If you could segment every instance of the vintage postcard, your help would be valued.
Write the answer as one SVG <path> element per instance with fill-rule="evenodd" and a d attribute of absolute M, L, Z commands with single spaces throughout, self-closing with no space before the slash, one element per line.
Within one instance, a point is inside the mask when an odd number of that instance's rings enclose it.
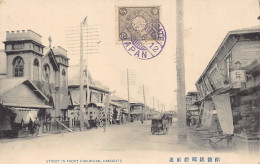
<path fill-rule="evenodd" d="M 175 164 L 179 163 L 250 164 L 260 164 L 260 13 L 260 0 L 254 0 L 73 0 L 0 0 L 0 164 L 88 164 L 92 163 L 115 164 Z"/>

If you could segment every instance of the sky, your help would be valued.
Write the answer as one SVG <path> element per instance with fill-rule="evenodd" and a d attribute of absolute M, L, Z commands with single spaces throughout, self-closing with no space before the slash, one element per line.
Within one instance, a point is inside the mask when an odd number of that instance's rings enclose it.
<path fill-rule="evenodd" d="M 72 1 L 68 0 L 2 0 L 0 4 L 0 42 L 5 40 L 6 31 L 26 30 L 30 29 L 42 35 L 42 41 L 45 46 L 49 46 L 48 37 L 51 36 L 52 40 L 52 46 L 60 46 L 68 50 L 69 45 L 67 38 L 68 34 L 72 34 L 71 30 L 77 30 L 83 19 L 87 16 L 88 26 L 95 25 L 98 29 L 100 44 L 98 53 L 88 55 L 88 67 L 93 79 L 100 82 L 104 85 L 109 87 L 111 91 L 116 91 L 115 94 L 127 99 L 126 76 L 126 71 L 128 68 L 131 73 L 135 74 L 134 82 L 130 87 L 130 97 L 136 100 L 143 101 L 143 85 L 145 89 L 145 94 L 146 104 L 153 107 L 153 96 L 154 98 L 154 107 L 158 109 L 158 100 L 160 105 L 165 104 L 166 110 L 170 110 L 175 109 L 176 103 L 176 66 L 175 57 L 176 51 L 175 0 L 169 0 L 76 0 Z M 196 81 L 202 73 L 210 60 L 223 40 L 228 31 L 248 27 L 259 25 L 257 18 L 260 14 L 258 0 L 184 0 L 184 41 L 186 92 L 196 90 L 195 85 Z M 152 59 L 143 61 L 129 55 L 125 50 L 121 42 L 117 42 L 118 23 L 116 10 L 118 6 L 160 6 L 161 13 L 160 20 L 166 31 L 167 37 L 166 45 L 160 54 L 156 57 Z M 79 63 L 79 55 L 69 55 L 71 67 Z M 0 61 L 0 71 L 3 72 L 5 68 L 3 60 Z M 3 49 L 4 44 L 0 43 L 0 49 Z M 70 76 L 74 73 L 70 71 Z"/>

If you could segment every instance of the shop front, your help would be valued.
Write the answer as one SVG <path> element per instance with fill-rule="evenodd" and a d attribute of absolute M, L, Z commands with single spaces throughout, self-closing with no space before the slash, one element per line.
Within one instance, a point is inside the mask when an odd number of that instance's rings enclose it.
<path fill-rule="evenodd" d="M 35 133 L 35 124 L 39 125 L 41 128 L 36 131 L 40 133 L 42 132 L 43 124 L 46 118 L 46 111 L 51 110 L 51 106 L 47 105 L 48 99 L 35 85 L 28 80 L 21 78 L 15 79 L 0 79 L 0 85 L 5 85 L 6 87 L 0 89 L 0 95 L 1 99 L 0 104 L 0 132 L 2 137 L 25 137 Z"/>

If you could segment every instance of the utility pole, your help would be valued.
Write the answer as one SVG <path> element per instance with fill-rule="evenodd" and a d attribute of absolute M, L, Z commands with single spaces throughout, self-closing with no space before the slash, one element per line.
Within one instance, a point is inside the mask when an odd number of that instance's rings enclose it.
<path fill-rule="evenodd" d="M 85 17 L 85 19 L 80 24 L 80 113 L 81 111 L 80 116 L 80 130 L 83 130 L 85 126 L 84 125 L 84 119 L 85 113 L 84 102 L 85 104 L 84 97 L 84 80 L 83 63 L 83 37 L 82 30 L 83 26 L 85 26 L 86 21 L 87 17 Z"/>
<path fill-rule="evenodd" d="M 154 107 L 154 95 L 153 98 L 153 110 L 155 110 Z"/>
<path fill-rule="evenodd" d="M 90 97 L 89 82 L 89 74 L 88 59 L 89 53 L 87 53 L 86 56 L 86 65 L 85 63 L 86 71 L 86 86 L 87 84 L 86 89 L 87 96 L 86 99 L 86 105 L 88 114 L 86 118 L 87 128 L 91 127 L 90 126 L 88 121 L 90 116 L 88 108 L 88 104 L 90 103 Z M 88 49 L 89 48 L 88 41 L 86 42 L 87 44 L 86 48 Z M 88 31 L 87 34 L 87 39 L 89 39 L 88 36 Z M 87 22 L 86 23 L 87 25 Z"/>
<path fill-rule="evenodd" d="M 79 56 L 80 60 L 80 63 L 75 65 L 71 65 L 70 67 L 80 67 L 80 102 L 81 100 L 80 107 L 80 112 L 82 116 L 82 118 L 80 115 L 80 125 L 81 127 L 85 127 L 85 122 L 88 128 L 89 126 L 88 119 L 89 115 L 89 113 L 87 118 L 86 115 L 86 110 L 85 105 L 87 106 L 90 101 L 89 96 L 90 98 L 89 83 L 89 68 L 88 66 L 89 54 L 97 54 L 98 52 L 98 46 L 99 48 L 101 42 L 98 37 L 99 35 L 97 34 L 98 30 L 97 25 L 88 25 L 87 18 L 86 16 L 83 21 L 80 23 L 80 27 L 69 27 L 67 31 L 69 32 L 66 34 L 68 53 L 69 56 L 76 56 L 81 55 Z M 84 85 L 86 85 L 86 93 L 84 90 Z M 85 61 L 84 59 L 84 55 L 87 55 Z M 83 77 L 86 77 L 86 84 L 84 80 L 85 78 Z M 91 28 L 88 27 L 91 26 Z M 87 92 L 87 97 L 86 95 Z"/>
<path fill-rule="evenodd" d="M 160 112 L 159 103 L 159 99 L 158 102 L 158 112 Z"/>
<path fill-rule="evenodd" d="M 177 79 L 177 98 L 178 118 L 178 143 L 182 144 L 186 144 L 187 142 L 187 134 L 185 130 L 186 124 L 186 109 L 185 88 L 185 75 L 184 54 L 184 40 L 183 13 L 183 0 L 176 0 L 176 31 L 177 35 L 176 42 L 176 59 Z"/>
<path fill-rule="evenodd" d="M 144 110 L 146 113 L 146 105 L 145 96 L 145 92 L 144 83 L 143 86 L 143 93 L 144 105 Z M 144 115 L 144 112 L 143 113 Z"/>
<path fill-rule="evenodd" d="M 130 101 L 129 88 L 129 73 L 127 68 L 127 86 L 128 100 L 128 120 L 130 123 Z"/>

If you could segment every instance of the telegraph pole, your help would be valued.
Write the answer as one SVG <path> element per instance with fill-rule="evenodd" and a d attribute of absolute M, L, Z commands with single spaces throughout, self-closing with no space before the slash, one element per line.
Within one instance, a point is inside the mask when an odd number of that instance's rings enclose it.
<path fill-rule="evenodd" d="M 80 24 L 80 113 L 81 111 L 80 116 L 80 130 L 83 130 L 84 128 L 84 119 L 85 113 L 84 102 L 85 104 L 84 97 L 84 80 L 83 63 L 83 38 L 82 29 L 86 22 L 87 17 L 85 17 L 85 19 Z"/>
<path fill-rule="evenodd" d="M 159 103 L 159 99 L 158 102 L 158 112 L 160 112 Z"/>
<path fill-rule="evenodd" d="M 146 105 L 145 96 L 145 92 L 144 83 L 143 86 L 143 93 L 144 105 L 144 111 L 146 111 Z M 144 115 L 144 112 L 143 113 Z"/>
<path fill-rule="evenodd" d="M 154 109 L 154 95 L 153 97 L 153 111 Z"/>
<path fill-rule="evenodd" d="M 185 130 L 186 124 L 186 109 L 185 88 L 185 75 L 184 54 L 184 37 L 183 30 L 184 32 L 183 21 L 183 0 L 176 0 L 176 31 L 177 35 L 176 42 L 176 59 L 177 79 L 177 98 L 178 118 L 178 143 L 182 144 L 186 144 L 187 142 L 187 135 Z"/>
<path fill-rule="evenodd" d="M 98 52 L 98 48 L 101 42 L 98 37 L 99 35 L 97 34 L 98 30 L 97 31 L 96 25 L 87 25 L 87 17 L 85 17 L 85 19 L 80 23 L 80 27 L 69 27 L 68 31 L 69 31 L 66 35 L 67 42 L 68 46 L 68 55 L 72 56 L 76 56 L 81 55 L 79 56 L 80 60 L 80 63 L 75 65 L 71 65 L 70 67 L 80 67 L 80 115 L 81 113 L 80 120 L 80 126 L 82 130 L 85 125 L 89 127 L 88 119 L 89 115 L 89 113 L 86 118 L 86 110 L 85 105 L 87 106 L 90 100 L 89 97 L 90 97 L 89 86 L 89 73 L 88 60 L 89 54 L 97 54 Z M 85 93 L 84 86 L 85 84 L 86 86 L 86 91 Z M 84 59 L 84 55 L 87 55 L 85 61 Z M 84 79 L 87 78 L 86 84 L 84 80 Z M 87 96 L 84 94 L 87 93 Z M 91 28 L 88 27 L 91 26 Z"/>
<path fill-rule="evenodd" d="M 90 102 L 90 97 L 89 82 L 89 72 L 88 68 L 89 70 L 88 63 L 88 59 L 89 53 L 87 53 L 86 56 L 86 65 L 85 63 L 86 71 L 86 91 L 87 95 L 86 100 L 86 105 L 88 114 L 86 118 L 86 124 L 88 129 L 90 126 L 88 120 L 89 122 L 90 113 L 89 115 L 88 105 Z M 89 48 L 88 41 L 86 42 L 87 44 L 86 48 L 88 49 Z M 87 34 L 87 39 L 89 39 L 88 36 L 88 31 Z M 87 22 L 86 23 L 87 25 Z"/>
<path fill-rule="evenodd" d="M 130 101 L 129 88 L 129 73 L 127 68 L 127 86 L 128 100 L 128 120 L 130 123 Z"/>

